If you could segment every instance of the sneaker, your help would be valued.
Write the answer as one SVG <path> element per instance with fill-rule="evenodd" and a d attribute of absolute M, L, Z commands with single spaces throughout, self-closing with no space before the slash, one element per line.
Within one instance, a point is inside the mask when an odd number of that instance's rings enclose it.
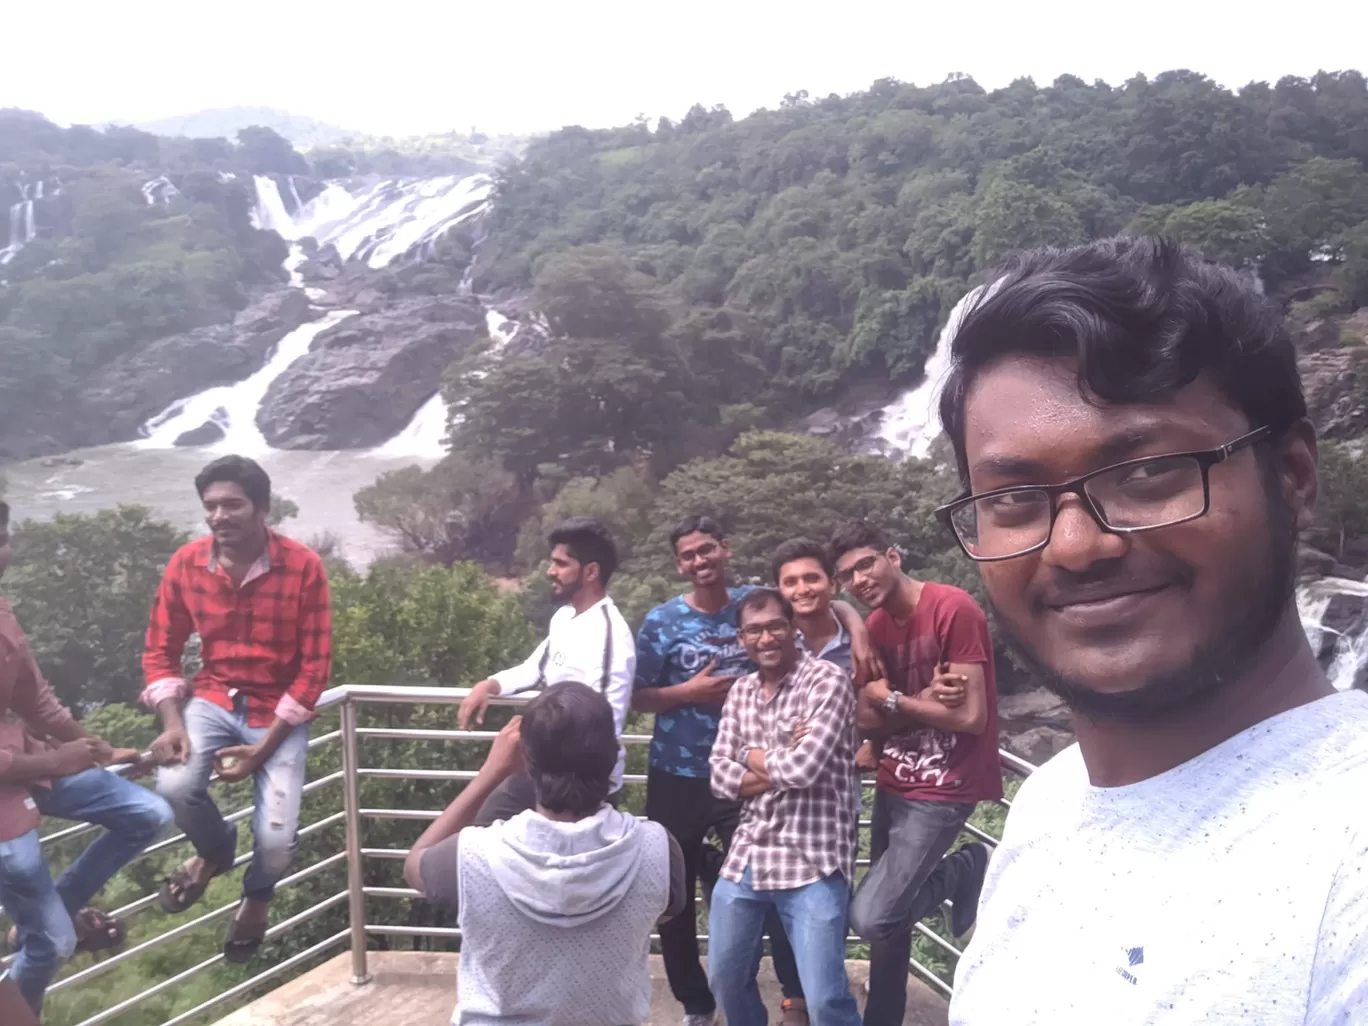
<path fill-rule="evenodd" d="M 713 1012 L 702 1014 L 686 1014 L 682 1021 L 682 1026 L 716 1026 L 719 1020 L 718 1012 L 715 1009 Z"/>
<path fill-rule="evenodd" d="M 781 1004 L 781 1026 L 808 1026 L 809 1020 L 805 998 L 785 998 Z"/>
<path fill-rule="evenodd" d="M 950 857 L 961 862 L 960 871 L 952 897 L 951 932 L 956 937 L 960 937 L 969 931 L 974 925 L 989 856 L 988 848 L 983 843 L 975 842 L 960 849 Z"/>

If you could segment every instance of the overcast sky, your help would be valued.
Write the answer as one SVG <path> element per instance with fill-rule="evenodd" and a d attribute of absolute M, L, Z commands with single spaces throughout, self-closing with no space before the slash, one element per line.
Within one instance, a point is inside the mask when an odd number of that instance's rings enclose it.
<path fill-rule="evenodd" d="M 832 2 L 717 0 L 508 0 L 364 3 L 347 15 L 348 4 L 190 0 L 169 6 L 119 0 L 48 3 L 15 2 L 4 5 L 0 105 L 37 109 L 60 123 L 131 122 L 233 105 L 270 106 L 365 132 L 399 134 L 471 128 L 522 133 L 576 123 L 594 127 L 625 123 L 639 113 L 677 117 L 695 102 L 727 105 L 738 117 L 802 88 L 814 96 L 853 92 L 884 76 L 926 85 L 963 71 L 990 89 L 1027 75 L 1044 85 L 1063 72 L 1118 84 L 1135 75 L 1185 66 L 1229 85 L 1368 65 L 1368 0 L 1326 0 L 1313 4 L 1270 3 L 1262 17 L 1262 0 L 1137 0 L 1105 2 L 1074 0 Z"/>

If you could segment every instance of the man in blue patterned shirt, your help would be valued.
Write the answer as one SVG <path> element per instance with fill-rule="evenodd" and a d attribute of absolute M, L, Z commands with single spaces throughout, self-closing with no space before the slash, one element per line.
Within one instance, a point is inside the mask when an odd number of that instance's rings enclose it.
<path fill-rule="evenodd" d="M 717 852 L 703 840 L 712 829 L 727 847 L 739 819 L 739 803 L 716 798 L 710 788 L 710 757 L 723 704 L 733 681 L 755 669 L 736 633 L 737 604 L 754 586 L 726 587 L 727 564 L 732 552 L 721 527 L 711 516 L 690 516 L 672 530 L 671 539 L 678 573 L 692 584 L 690 591 L 656 607 L 645 617 L 638 636 L 634 710 L 656 714 L 648 770 L 646 816 L 665 825 L 681 844 L 685 857 L 687 906 L 682 914 L 661 927 L 661 947 L 671 991 L 685 1008 L 685 1026 L 706 1026 L 715 1020 L 716 1004 L 699 957 L 695 916 L 696 880 L 703 879 L 708 889 L 721 864 L 709 865 L 705 854 Z M 785 998 L 785 1022 L 805 1022 L 803 994 L 792 952 L 775 916 L 769 924 L 775 967 Z M 857 664 L 875 659 L 859 614 L 844 602 L 832 607 L 849 636 Z"/>

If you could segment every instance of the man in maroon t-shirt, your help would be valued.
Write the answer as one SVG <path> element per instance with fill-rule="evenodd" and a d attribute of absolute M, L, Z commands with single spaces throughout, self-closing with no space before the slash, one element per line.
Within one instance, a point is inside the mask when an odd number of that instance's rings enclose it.
<path fill-rule="evenodd" d="M 872 866 L 857 890 L 851 912 L 852 927 L 871 945 L 869 991 L 863 1026 L 895 1026 L 903 1021 L 913 926 L 948 898 L 953 901 L 952 930 L 958 937 L 973 924 L 987 860 L 987 848 L 975 842 L 942 859 L 979 801 L 1003 797 L 997 742 L 997 698 L 992 648 L 985 615 L 971 596 L 956 587 L 913 579 L 902 573 L 899 556 L 880 531 L 857 521 L 839 528 L 830 540 L 837 581 L 873 610 L 867 622 L 871 640 L 883 659 L 887 680 L 870 680 L 859 694 L 858 721 L 869 745 L 860 762 L 878 756 L 871 845 Z"/>

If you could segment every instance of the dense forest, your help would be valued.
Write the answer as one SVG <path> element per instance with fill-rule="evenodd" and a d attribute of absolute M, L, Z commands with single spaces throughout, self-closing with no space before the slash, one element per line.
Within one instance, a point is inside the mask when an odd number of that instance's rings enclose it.
<path fill-rule="evenodd" d="M 738 120 L 719 108 L 608 130 L 562 129 L 498 171 L 496 201 L 476 261 L 475 287 L 544 315 L 547 338 L 464 360 L 447 373 L 451 454 L 433 469 L 393 472 L 356 496 L 358 515 L 391 533 L 401 552 L 361 572 L 328 554 L 334 589 L 335 682 L 467 685 L 524 654 L 546 612 L 544 529 L 568 515 L 596 515 L 611 525 L 625 559 L 613 593 L 632 621 L 678 588 L 665 535 L 685 512 L 714 512 L 731 529 L 737 576 L 762 580 L 775 542 L 801 533 L 820 538 L 845 517 L 869 516 L 896 536 L 912 573 L 977 589 L 977 576 L 929 514 L 957 485 L 939 448 L 925 462 L 856 454 L 792 429 L 820 405 L 880 401 L 917 378 L 952 305 L 1012 248 L 1162 230 L 1256 276 L 1299 326 L 1320 322 L 1368 380 L 1368 341 L 1342 316 L 1368 303 L 1368 83 L 1355 71 L 1227 90 L 1184 70 L 1115 87 L 1065 77 L 1044 88 L 1026 80 L 989 93 L 965 77 L 924 88 L 886 80 L 850 97 L 790 95 L 781 107 Z M 297 150 L 267 126 L 227 139 L 165 139 L 134 130 L 59 129 L 33 114 L 0 111 L 0 180 L 12 188 L 47 181 L 38 237 L 0 270 L 0 434 L 22 402 L 57 402 L 72 379 L 149 336 L 225 317 L 258 285 L 278 280 L 282 240 L 250 226 L 250 174 L 407 173 L 454 168 L 466 137 L 426 167 L 393 148 Z M 160 567 L 185 536 L 147 509 L 127 508 L 18 526 L 15 565 L 3 584 L 60 694 L 120 743 L 147 743 L 156 727 L 136 702 L 143 623 Z M 214 955 L 223 916 L 50 1001 L 48 1021 L 68 1026 Z M 337 932 L 347 917 L 341 906 L 272 940 L 255 966 L 212 970 L 111 1020 L 118 1026 L 158 1023 Z M 1368 477 L 1353 445 L 1325 444 L 1322 507 L 1311 541 L 1345 561 L 1368 532 Z M 477 743 L 366 742 L 366 766 L 473 769 L 483 752 Z M 455 785 L 431 780 L 366 779 L 363 805 L 435 809 Z M 181 853 L 167 850 L 132 865 L 101 900 L 112 908 L 152 890 Z M 274 922 L 339 893 L 346 879 L 338 862 L 283 891 Z M 134 943 L 233 902 L 236 879 L 216 881 L 204 906 L 170 921 L 155 911 L 134 919 Z M 375 726 L 453 727 L 449 709 L 371 709 L 364 716 Z M 369 900 L 370 922 L 451 925 L 421 903 Z M 340 851 L 341 825 L 331 821 L 303 838 L 297 870 Z M 366 824 L 367 848 L 402 849 L 421 823 L 379 819 Z M 341 797 L 334 786 L 308 796 L 304 824 L 335 814 Z M 367 858 L 367 885 L 399 886 L 397 862 Z M 163 173 L 178 189 L 173 203 L 148 203 L 141 186 Z M 322 747 L 311 756 L 313 778 L 338 769 L 337 748 Z M 919 939 L 917 958 L 949 973 L 944 949 Z M 251 801 L 241 786 L 223 793 L 226 808 Z M 977 824 L 996 830 L 1001 812 L 983 809 Z M 640 772 L 645 753 L 635 748 L 628 771 Z"/>

